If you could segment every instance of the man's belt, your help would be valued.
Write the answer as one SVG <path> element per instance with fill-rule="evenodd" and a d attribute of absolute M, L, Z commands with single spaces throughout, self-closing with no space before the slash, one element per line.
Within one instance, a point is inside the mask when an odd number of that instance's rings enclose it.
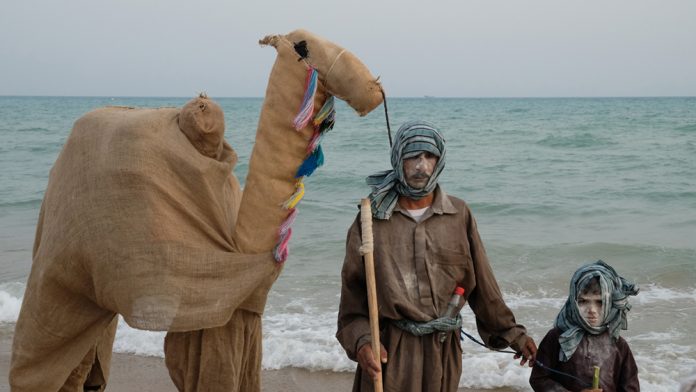
<path fill-rule="evenodd" d="M 457 330 L 462 327 L 462 320 L 459 314 L 456 318 L 446 317 L 442 317 L 425 322 L 418 322 L 407 319 L 393 320 L 392 323 L 399 328 L 415 336 L 421 336 L 438 332 L 447 332 Z"/>

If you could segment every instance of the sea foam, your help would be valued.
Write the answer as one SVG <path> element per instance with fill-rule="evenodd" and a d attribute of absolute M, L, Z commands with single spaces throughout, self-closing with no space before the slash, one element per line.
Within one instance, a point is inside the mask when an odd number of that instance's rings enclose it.
<path fill-rule="evenodd" d="M 23 283 L 13 282 L 9 283 L 0 284 L 0 322 L 6 323 L 10 322 L 14 323 L 18 318 L 22 302 L 22 298 L 25 286 Z"/>
<path fill-rule="evenodd" d="M 341 372 L 353 372 L 356 364 L 348 358 L 335 337 L 337 312 L 335 308 L 328 309 L 315 306 L 311 298 L 297 298 L 284 305 L 273 304 L 263 317 L 263 353 L 262 368 L 267 369 L 278 369 L 290 367 Z M 643 389 L 657 392 L 677 390 L 677 380 L 685 377 L 696 368 L 695 347 L 691 344 L 679 344 L 685 333 L 683 329 L 675 328 L 661 331 L 643 331 L 627 338 L 636 358 Z M 491 352 L 466 339 L 462 342 L 464 365 L 459 386 L 473 388 L 496 388 L 506 386 L 529 392 L 528 380 L 531 369 L 521 366 L 510 354 Z M 164 356 L 163 345 L 165 332 L 144 331 L 130 328 L 120 316 L 114 344 L 114 352 L 160 357 Z M 678 290 L 647 284 L 642 289 L 634 310 L 649 306 L 661 306 L 675 301 L 692 305 L 696 303 L 693 290 Z M 536 298 L 528 292 L 505 293 L 506 299 L 515 312 L 554 314 L 566 298 L 556 297 Z M 0 286 L 0 323 L 14 323 L 19 315 L 24 287 L 23 283 L 5 283 Z M 463 329 L 476 337 L 476 324 L 471 311 L 467 308 L 463 313 Z M 553 320 L 527 318 L 522 322 L 538 331 L 543 331 Z"/>

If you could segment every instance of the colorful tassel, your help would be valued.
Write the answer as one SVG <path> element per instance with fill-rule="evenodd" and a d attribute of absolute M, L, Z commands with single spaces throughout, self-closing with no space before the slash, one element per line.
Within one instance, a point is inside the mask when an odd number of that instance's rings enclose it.
<path fill-rule="evenodd" d="M 334 127 L 335 121 L 335 111 L 334 111 L 321 123 L 319 127 L 318 127 L 320 132 L 325 133 L 332 129 Z"/>
<path fill-rule="evenodd" d="M 334 96 L 329 96 L 324 104 L 313 120 L 314 132 L 308 144 L 306 151 L 308 155 L 314 153 L 321 142 L 326 133 L 333 128 L 335 121 Z"/>
<path fill-rule="evenodd" d="M 296 218 L 298 211 L 296 208 L 291 208 L 286 218 L 279 228 L 278 232 L 279 238 L 283 238 L 285 235 L 290 229 Z"/>
<path fill-rule="evenodd" d="M 323 165 L 324 159 L 322 148 L 319 144 L 316 149 L 313 153 L 308 156 L 299 168 L 294 178 L 309 177 L 317 168 Z"/>
<path fill-rule="evenodd" d="M 298 212 L 297 208 L 291 208 L 286 218 L 279 228 L 278 232 L 279 240 L 274 250 L 274 256 L 277 262 L 282 263 L 287 259 L 289 253 L 287 247 L 292 231 L 291 227 L 295 220 Z"/>
<path fill-rule="evenodd" d="M 288 244 L 292 234 L 292 226 L 299 211 L 295 207 L 303 198 L 305 190 L 303 181 L 304 177 L 310 176 L 317 168 L 323 165 L 324 157 L 320 143 L 327 132 L 333 128 L 335 121 L 334 96 L 329 96 L 322 107 L 312 121 L 314 132 L 306 150 L 308 155 L 297 171 L 295 178 L 297 178 L 295 193 L 283 203 L 282 207 L 289 211 L 285 219 L 281 224 L 278 231 L 279 240 L 273 252 L 275 260 L 280 264 L 285 262 L 289 254 Z M 311 66 L 308 71 L 305 88 L 305 94 L 298 113 L 294 120 L 293 124 L 296 130 L 300 130 L 307 126 L 313 113 L 314 107 L 314 99 L 317 88 L 317 71 Z"/>
<path fill-rule="evenodd" d="M 292 234 L 292 230 L 290 227 L 286 233 L 286 236 L 282 237 L 279 242 L 276 246 L 274 250 L 274 256 L 275 260 L 279 263 L 284 263 L 287 259 L 289 253 L 288 248 L 288 244 Z"/>
<path fill-rule="evenodd" d="M 306 151 L 308 155 L 313 153 L 318 147 L 323 139 L 324 135 L 326 135 L 326 132 L 320 132 L 316 130 L 310 140 L 308 145 Z"/>
<path fill-rule="evenodd" d="M 320 110 L 314 118 L 313 123 L 315 128 L 319 125 L 328 117 L 330 113 L 335 112 L 334 107 L 334 96 L 329 96 Z"/>
<path fill-rule="evenodd" d="M 317 88 L 318 73 L 313 67 L 309 67 L 305 87 L 305 94 L 297 115 L 295 118 L 293 123 L 296 130 L 301 130 L 308 124 L 312 116 L 314 109 L 314 99 Z"/>
<path fill-rule="evenodd" d="M 295 207 L 299 202 L 303 198 L 305 191 L 304 185 L 301 177 L 296 184 L 296 191 L 288 200 L 283 203 L 282 207 L 289 210 Z"/>

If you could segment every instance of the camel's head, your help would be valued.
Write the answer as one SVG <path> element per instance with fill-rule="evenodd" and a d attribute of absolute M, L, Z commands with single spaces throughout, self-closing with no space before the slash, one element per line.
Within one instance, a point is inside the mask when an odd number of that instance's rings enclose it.
<path fill-rule="evenodd" d="M 328 93 L 346 102 L 362 116 L 370 112 L 383 101 L 382 86 L 366 67 L 354 54 L 339 46 L 308 31 L 299 29 L 285 35 L 266 36 L 260 43 L 273 46 L 277 48 L 281 45 L 291 45 L 298 56 L 298 61 L 304 61 L 317 70 L 320 80 Z"/>
<path fill-rule="evenodd" d="M 188 102 L 181 110 L 179 117 L 179 127 L 189 140 L 200 153 L 214 159 L 220 159 L 223 151 L 225 125 L 223 112 L 219 105 L 208 98 L 204 93 Z"/>

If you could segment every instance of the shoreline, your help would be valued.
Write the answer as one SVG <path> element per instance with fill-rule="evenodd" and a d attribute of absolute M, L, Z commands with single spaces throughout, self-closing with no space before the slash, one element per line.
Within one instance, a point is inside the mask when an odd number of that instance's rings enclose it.
<path fill-rule="evenodd" d="M 130 392 L 136 390 L 147 390 L 153 392 L 166 392 L 177 391 L 170 379 L 163 358 L 142 356 L 131 354 L 113 353 L 110 378 L 106 391 L 111 392 Z M 335 372 L 324 370 L 313 371 L 301 368 L 285 368 L 277 370 L 261 370 L 262 392 L 297 392 L 314 391 L 331 392 L 352 391 L 353 372 Z M 12 341 L 12 336 L 4 335 L 0 341 L 0 392 L 10 392 L 8 379 Z M 479 389 L 459 388 L 457 392 L 515 392 L 511 388 L 489 389 Z"/>

